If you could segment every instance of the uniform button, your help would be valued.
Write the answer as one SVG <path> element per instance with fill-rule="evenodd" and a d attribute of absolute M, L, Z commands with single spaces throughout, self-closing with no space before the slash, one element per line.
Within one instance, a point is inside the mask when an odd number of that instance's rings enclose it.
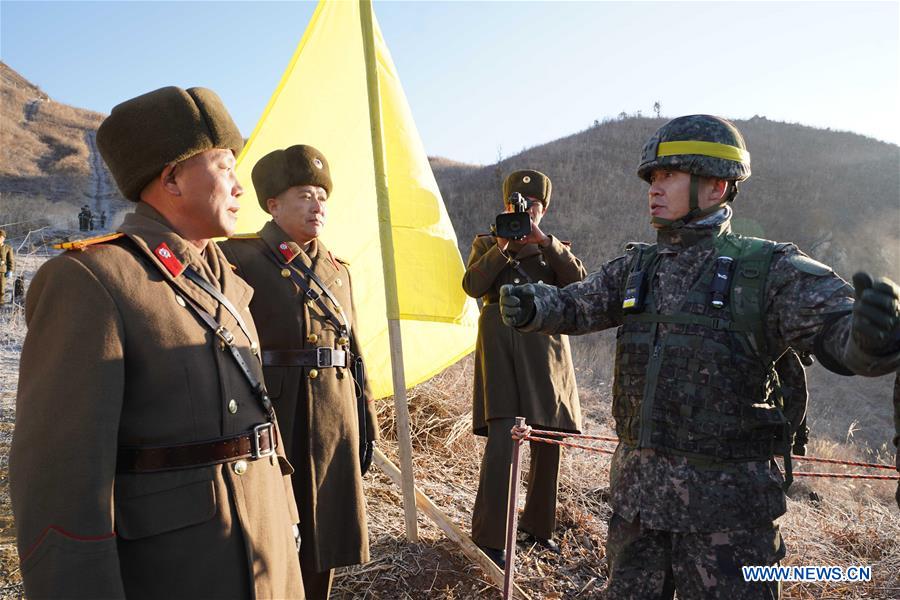
<path fill-rule="evenodd" d="M 235 474 L 239 475 L 243 475 L 247 471 L 248 465 L 245 460 L 240 460 L 235 462 L 232 467 Z"/>
<path fill-rule="evenodd" d="M 309 373 L 308 375 L 310 379 L 315 379 L 317 378 L 319 373 L 317 369 L 310 369 Z"/>
<path fill-rule="evenodd" d="M 520 279 L 518 278 L 514 278 L 513 282 L 516 284 L 519 284 L 520 283 Z"/>
<path fill-rule="evenodd" d="M 256 343 L 254 341 L 252 344 L 251 342 L 250 350 L 253 355 L 258 355 L 259 351 L 259 349 Z"/>
<path fill-rule="evenodd" d="M 237 400 L 231 399 L 228 404 L 228 410 L 231 414 L 235 414 L 236 413 L 238 409 L 238 405 L 236 401 Z"/>
<path fill-rule="evenodd" d="M 316 343 L 318 340 L 318 335 L 315 333 L 309 333 L 307 337 L 307 341 L 310 343 Z"/>
<path fill-rule="evenodd" d="M 177 295 L 175 297 L 176 302 L 182 307 L 186 307 L 186 302 L 181 296 Z"/>
<path fill-rule="evenodd" d="M 338 345 L 345 345 L 349 344 L 349 339 L 346 337 L 341 336 L 337 341 Z"/>
<path fill-rule="evenodd" d="M 542 260 L 539 261 L 540 266 L 547 266 L 547 265 L 546 261 Z"/>
<path fill-rule="evenodd" d="M 226 346 L 225 342 L 221 340 L 218 343 L 219 349 L 223 351 L 225 350 Z"/>
<path fill-rule="evenodd" d="M 343 369 L 338 367 L 337 369 L 336 367 L 336 376 L 339 380 L 344 378 L 344 376 Z"/>
<path fill-rule="evenodd" d="M 342 281 L 340 278 L 336 278 L 335 282 L 338 287 L 342 287 Z"/>
<path fill-rule="evenodd" d="M 543 280 L 537 280 L 539 281 L 536 283 L 541 284 L 545 283 L 543 281 Z"/>
<path fill-rule="evenodd" d="M 283 278 L 289 278 L 291 273 L 290 274 L 290 270 L 285 268 L 286 269 L 282 269 L 280 273 Z"/>

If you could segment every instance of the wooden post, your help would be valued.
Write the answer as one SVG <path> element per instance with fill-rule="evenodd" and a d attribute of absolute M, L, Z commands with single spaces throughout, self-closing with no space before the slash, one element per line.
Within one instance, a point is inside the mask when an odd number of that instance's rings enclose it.
<path fill-rule="evenodd" d="M 511 599 L 512 585 L 514 580 L 518 513 L 518 500 L 520 484 L 520 464 L 521 460 L 520 451 L 522 441 L 517 438 L 514 443 L 509 484 L 506 547 L 506 564 L 504 577 L 503 598 L 507 600 Z M 516 427 L 525 427 L 525 417 L 516 417 Z"/>
<path fill-rule="evenodd" d="M 399 306 L 391 219 L 389 189 L 386 171 L 386 156 L 383 136 L 380 91 L 375 52 L 372 0 L 359 0 L 361 28 L 366 70 L 368 100 L 379 224 L 379 231 L 389 336 L 394 400 L 402 475 L 402 486 L 405 522 L 408 542 L 414 543 L 418 541 L 414 477 L 408 407 L 403 364 Z"/>
<path fill-rule="evenodd" d="M 418 508 L 440 528 L 449 539 L 457 544 L 465 555 L 482 569 L 485 574 L 498 588 L 502 588 L 504 584 L 504 574 L 490 558 L 473 542 L 469 536 L 456 525 L 419 489 L 415 487 L 415 497 Z M 373 462 L 400 487 L 402 480 L 401 470 L 389 460 L 380 449 L 375 447 Z M 529 596 L 518 586 L 513 582 L 515 597 L 525 600 L 530 600 Z"/>

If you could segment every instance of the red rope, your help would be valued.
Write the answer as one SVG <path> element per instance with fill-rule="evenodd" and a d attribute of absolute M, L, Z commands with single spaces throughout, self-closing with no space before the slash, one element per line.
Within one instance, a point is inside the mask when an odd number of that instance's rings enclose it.
<path fill-rule="evenodd" d="M 549 439 L 542 437 L 536 437 L 535 434 L 559 437 L 571 437 L 581 439 L 590 439 L 604 441 L 620 441 L 616 438 L 606 438 L 599 436 L 592 436 L 581 434 L 570 434 L 559 432 L 532 429 L 532 435 L 525 436 L 522 440 L 542 443 L 606 454 L 614 454 L 615 451 L 596 447 Z M 886 480 L 900 480 L 900 475 L 841 474 L 837 473 L 807 472 L 793 472 L 794 477 L 813 477 L 859 479 Z M 792 455 L 793 459 L 806 461 L 865 467 L 866 468 L 889 469 L 894 470 L 893 466 L 871 463 L 865 463 L 849 461 Z"/>
<path fill-rule="evenodd" d="M 868 463 L 815 457 L 809 456 L 791 455 L 792 459 L 796 461 L 802 461 L 844 465 L 868 468 L 890 470 L 895 470 L 896 466 L 873 463 Z M 538 441 L 547 441 L 532 436 L 538 436 L 569 437 L 578 439 L 595 440 L 619 443 L 620 439 L 613 437 L 595 436 L 591 435 L 532 429 L 532 435 L 527 439 Z M 586 446 L 573 446 L 573 447 L 592 450 L 596 449 Z"/>
<path fill-rule="evenodd" d="M 888 480 L 900 480 L 900 475 L 880 475 L 858 474 L 821 473 L 817 472 L 793 472 L 794 477 L 802 476 L 813 477 L 836 478 L 865 479 Z"/>

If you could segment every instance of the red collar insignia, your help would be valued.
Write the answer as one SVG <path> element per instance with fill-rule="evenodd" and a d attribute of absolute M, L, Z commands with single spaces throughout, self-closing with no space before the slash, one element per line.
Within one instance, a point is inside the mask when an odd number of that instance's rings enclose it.
<path fill-rule="evenodd" d="M 295 258 L 296 254 L 292 252 L 290 248 L 286 242 L 281 242 L 278 247 L 279 250 L 284 257 L 286 262 L 291 262 Z"/>
<path fill-rule="evenodd" d="M 154 250 L 154 254 L 156 255 L 173 277 L 179 277 L 183 272 L 185 267 L 169 248 L 165 242 L 163 242 Z"/>

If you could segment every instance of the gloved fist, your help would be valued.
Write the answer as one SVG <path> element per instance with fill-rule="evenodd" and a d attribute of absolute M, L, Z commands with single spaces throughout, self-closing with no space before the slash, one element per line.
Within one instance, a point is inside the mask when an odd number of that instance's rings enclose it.
<path fill-rule="evenodd" d="M 535 312 L 535 290 L 533 284 L 515 285 L 506 284 L 500 287 L 500 314 L 505 325 L 512 327 L 519 327 L 528 323 L 533 319 Z"/>
<path fill-rule="evenodd" d="M 856 300 L 854 304 L 852 318 L 852 335 L 859 348 L 873 355 L 884 355 L 896 350 L 900 344 L 900 287 L 888 278 L 879 278 L 875 280 L 866 272 L 858 272 L 853 277 Z"/>

